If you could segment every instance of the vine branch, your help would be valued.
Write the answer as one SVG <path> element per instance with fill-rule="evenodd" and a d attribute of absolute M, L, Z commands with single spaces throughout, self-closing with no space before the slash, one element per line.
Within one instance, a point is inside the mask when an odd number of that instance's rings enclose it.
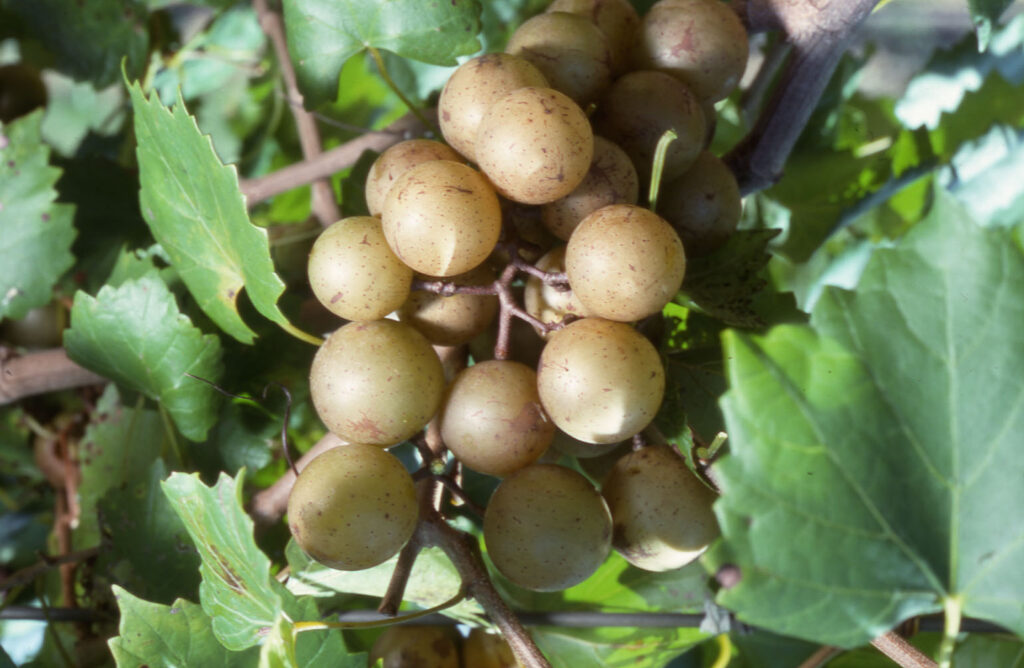
<path fill-rule="evenodd" d="M 771 186 L 781 177 L 787 159 L 857 28 L 862 24 L 879 0 L 828 0 L 824 2 L 807 0 L 749 0 L 740 15 L 746 18 L 748 26 L 779 26 L 792 46 L 792 54 L 781 74 L 777 85 L 750 132 L 724 159 L 736 176 L 742 194 L 746 195 Z"/>
<path fill-rule="evenodd" d="M 269 7 L 268 0 L 253 0 L 253 5 L 259 19 L 260 25 L 272 42 L 286 87 L 286 96 L 295 121 L 304 159 L 308 161 L 322 154 L 319 130 L 314 116 L 303 108 L 303 98 L 298 88 L 297 79 L 287 48 L 284 26 L 280 16 Z M 323 175 L 312 182 L 312 211 L 321 224 L 325 227 L 340 219 L 341 215 L 330 181 Z"/>
<path fill-rule="evenodd" d="M 4 359 L 0 355 L 0 405 L 11 403 L 30 396 L 107 382 L 107 379 L 78 365 L 70 359 L 64 349 L 58 348 L 25 354 L 22 356 Z"/>
<path fill-rule="evenodd" d="M 937 664 L 902 637 L 894 632 L 889 632 L 872 640 L 871 644 L 903 668 L 937 668 Z"/>

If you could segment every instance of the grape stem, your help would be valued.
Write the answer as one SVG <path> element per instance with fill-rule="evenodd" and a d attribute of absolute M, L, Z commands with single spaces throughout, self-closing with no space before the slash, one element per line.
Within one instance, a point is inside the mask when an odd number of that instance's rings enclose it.
<path fill-rule="evenodd" d="M 891 631 L 872 640 L 871 644 L 903 668 L 937 668 L 937 664 L 902 637 Z"/>

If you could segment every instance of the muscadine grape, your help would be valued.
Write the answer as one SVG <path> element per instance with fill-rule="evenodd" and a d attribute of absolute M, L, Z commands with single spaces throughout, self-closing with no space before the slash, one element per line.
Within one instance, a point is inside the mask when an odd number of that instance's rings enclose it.
<path fill-rule="evenodd" d="M 610 551 L 611 523 L 609 512 L 602 497 L 585 477 L 573 470 L 550 464 L 534 464 L 518 471 L 502 481 L 490 498 L 483 521 L 483 533 L 488 555 L 501 573 L 520 587 L 541 591 L 553 591 L 567 588 L 583 581 L 601 565 Z"/>
<path fill-rule="evenodd" d="M 398 312 L 400 320 L 416 328 L 433 344 L 449 346 L 460 345 L 469 341 L 485 330 L 494 319 L 499 307 L 498 296 L 490 294 L 472 294 L 458 293 L 446 296 L 426 291 L 413 291 Z M 469 286 L 481 286 L 491 284 L 495 279 L 495 272 L 485 263 L 469 272 L 447 279 L 456 285 Z M 423 279 L 431 280 L 430 276 Z"/>
<path fill-rule="evenodd" d="M 593 102 L 611 83 L 611 61 L 606 36 L 591 22 L 581 15 L 565 12 L 548 12 L 531 17 L 517 28 L 508 41 L 506 51 L 530 62 L 543 73 L 551 88 L 561 91 L 583 107 Z"/>
<path fill-rule="evenodd" d="M 688 254 L 695 255 L 706 255 L 724 244 L 736 229 L 742 212 L 742 203 L 739 188 L 734 175 L 724 162 L 708 151 L 702 151 L 694 164 L 686 173 L 662 186 L 662 195 L 658 202 L 658 211 L 674 228 L 682 240 Z"/>
<path fill-rule="evenodd" d="M 528 86 L 547 87 L 548 81 L 535 66 L 521 58 L 506 53 L 489 53 L 470 59 L 456 69 L 445 84 L 438 102 L 438 118 L 441 131 L 446 141 L 456 150 L 472 162 L 477 162 L 475 143 L 480 122 L 490 105 L 516 89 Z"/>
<path fill-rule="evenodd" d="M 676 132 L 677 138 L 669 144 L 665 156 L 662 179 L 670 179 L 680 175 L 688 169 L 704 146 L 707 130 L 706 120 L 698 98 L 682 82 L 663 72 L 649 71 L 634 71 L 620 77 L 606 92 L 593 119 L 595 132 L 613 141 L 630 156 L 642 183 L 649 183 L 656 147 L 663 134 L 670 129 Z"/>
<path fill-rule="evenodd" d="M 440 142 L 427 139 L 412 139 L 397 143 L 384 151 L 371 165 L 365 184 L 365 195 L 367 206 L 371 215 L 380 217 L 387 194 L 400 176 L 413 167 L 424 162 L 435 160 L 461 161 L 461 156 L 448 146 Z"/>
<path fill-rule="evenodd" d="M 527 280 L 524 292 L 524 307 L 527 312 L 544 323 L 553 323 L 562 321 L 568 315 L 584 317 L 590 314 L 570 289 L 561 290 L 544 282 L 540 278 L 531 275 Z M 535 267 L 547 272 L 560 273 L 565 272 L 565 246 L 561 245 L 551 250 L 536 262 Z M 543 338 L 547 338 L 547 332 L 537 332 Z"/>
<path fill-rule="evenodd" d="M 602 137 L 594 136 L 594 153 L 590 167 L 582 182 L 569 195 L 541 206 L 541 218 L 544 225 L 556 236 L 567 242 L 575 228 L 587 215 L 607 205 L 620 203 L 637 204 L 639 181 L 637 173 L 628 155 L 614 143 Z"/>
<path fill-rule="evenodd" d="M 612 443 L 630 438 L 648 425 L 656 413 L 663 399 L 665 380 L 664 371 L 656 349 L 646 338 L 624 323 L 596 318 L 585 318 L 551 334 L 541 356 L 538 373 L 538 388 L 543 406 L 558 427 L 574 438 L 591 443 Z"/>
<path fill-rule="evenodd" d="M 343 570 L 360 570 L 380 564 L 396 554 L 411 537 L 418 521 L 418 506 L 412 477 L 395 456 L 377 447 L 359 444 L 335 446 L 315 458 L 300 472 L 288 499 L 288 524 L 295 541 L 314 559 L 332 568 Z"/>
<path fill-rule="evenodd" d="M 315 296 L 329 310 L 340 317 L 350 320 L 372 320 L 381 318 L 401 306 L 408 298 L 413 275 L 413 271 L 397 257 L 386 242 L 379 219 L 366 216 L 344 218 L 329 226 L 319 235 L 310 252 L 308 267 L 309 281 Z"/>
<path fill-rule="evenodd" d="M 310 372 L 310 394 L 318 415 L 331 431 L 349 442 L 388 446 L 405 440 L 424 427 L 437 411 L 443 395 L 444 379 L 441 363 L 429 342 L 411 326 L 391 320 L 350 323 L 332 333 L 315 355 Z"/>
<path fill-rule="evenodd" d="M 668 73 L 687 84 L 700 99 L 715 101 L 725 98 L 738 84 L 747 64 L 749 49 L 747 33 L 735 11 L 728 4 L 715 0 L 663 0 L 654 5 L 645 15 L 636 43 L 636 66 L 642 69 L 654 69 Z"/>
<path fill-rule="evenodd" d="M 546 451 L 551 442 L 555 428 L 541 406 L 537 388 L 537 375 L 534 370 L 518 362 L 506 360 L 492 360 L 478 363 L 460 372 L 451 384 L 440 414 L 440 426 L 442 439 L 454 456 L 471 469 L 494 476 L 503 476 L 533 463 Z"/>
<path fill-rule="evenodd" d="M 682 567 L 697 558 L 720 533 L 712 508 L 716 495 L 690 471 L 680 455 L 668 446 L 649 446 L 627 454 L 619 459 L 603 484 L 602 492 L 610 508 L 613 520 L 613 546 L 630 564 L 649 571 L 665 571 Z"/>
<path fill-rule="evenodd" d="M 628 0 L 555 0 L 547 8 L 547 12 L 568 12 L 584 16 L 594 23 L 605 35 L 609 50 L 612 75 L 617 77 L 628 69 L 631 50 L 640 22 L 637 11 Z"/>
<path fill-rule="evenodd" d="M 501 227 L 501 209 L 494 189 L 481 174 L 467 165 L 447 160 L 434 160 L 419 164 L 405 172 L 392 187 L 385 201 L 382 216 L 383 230 L 388 243 L 401 260 L 416 271 L 430 276 L 447 277 L 467 272 L 481 264 L 490 254 L 497 243 Z"/>
<path fill-rule="evenodd" d="M 472 628 L 462 643 L 462 649 L 463 668 L 517 668 L 521 665 L 516 660 L 510 646 L 500 635 L 488 632 L 480 628 Z"/>
<path fill-rule="evenodd" d="M 589 169 L 593 154 L 593 133 L 586 115 L 567 95 L 550 88 L 527 87 L 515 90 L 491 105 L 480 124 L 476 142 L 477 162 L 500 194 L 518 202 L 529 204 L 541 204 L 561 198 L 577 187 Z"/>
<path fill-rule="evenodd" d="M 566 249 L 565 264 L 569 282 L 574 294 L 590 315 L 625 322 L 637 320 L 660 311 L 679 292 L 685 272 L 685 254 L 678 235 L 666 221 L 646 208 L 622 204 L 607 206 L 587 216 L 574 231 Z"/>
<path fill-rule="evenodd" d="M 457 643 L 459 638 L 453 628 L 440 626 L 412 625 L 397 625 L 388 627 L 375 641 L 369 654 L 369 666 L 376 666 L 378 660 L 382 661 L 382 668 L 460 668 L 460 655 Z"/>

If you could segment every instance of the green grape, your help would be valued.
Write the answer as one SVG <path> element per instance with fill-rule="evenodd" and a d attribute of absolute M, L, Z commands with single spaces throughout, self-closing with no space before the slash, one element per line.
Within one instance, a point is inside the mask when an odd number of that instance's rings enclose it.
<path fill-rule="evenodd" d="M 602 137 L 594 136 L 594 153 L 591 165 L 584 179 L 571 193 L 555 201 L 541 206 L 541 218 L 545 226 L 558 238 L 567 241 L 578 224 L 589 214 L 609 204 L 637 204 L 639 179 L 630 157 L 614 143 Z"/>
<path fill-rule="evenodd" d="M 412 477 L 395 456 L 375 446 L 352 444 L 335 447 L 314 458 L 301 472 L 295 482 L 288 500 L 288 524 L 294 539 L 305 552 L 320 563 L 339 570 L 360 570 L 380 564 L 395 555 L 413 535 L 418 519 L 418 506 Z"/>
<path fill-rule="evenodd" d="M 453 628 L 440 626 L 410 625 L 397 625 L 388 627 L 375 641 L 369 654 L 369 667 L 375 666 L 377 661 L 381 659 L 383 668 L 460 668 L 460 655 L 458 645 L 458 636 Z"/>
<path fill-rule="evenodd" d="M 476 140 L 477 162 L 500 194 L 515 201 L 527 204 L 541 204 L 561 198 L 577 187 L 589 169 L 593 154 L 593 134 L 587 117 L 577 104 L 564 94 L 551 88 L 526 87 L 515 90 L 491 105 L 481 122 Z"/>
<path fill-rule="evenodd" d="M 408 298 L 413 275 L 413 271 L 397 257 L 386 242 L 379 218 L 362 216 L 342 219 L 329 226 L 319 235 L 310 252 L 308 267 L 309 281 L 315 296 L 329 310 L 340 317 L 350 320 L 373 320 L 384 317 L 402 305 Z"/>
<path fill-rule="evenodd" d="M 492 495 L 487 507 L 483 524 L 483 533 L 488 555 L 499 571 L 512 582 L 524 588 L 540 591 L 553 591 L 568 588 L 585 580 L 601 565 L 610 551 L 611 519 L 603 498 L 584 476 L 570 469 L 550 464 L 534 464 L 518 471 L 502 481 Z"/>
<path fill-rule="evenodd" d="M 585 17 L 567 12 L 549 12 L 534 16 L 519 26 L 511 36 L 506 48 L 507 52 L 522 58 L 533 64 L 546 77 L 550 87 L 566 94 L 582 107 L 595 101 L 611 82 L 611 62 L 606 36 Z"/>
<path fill-rule="evenodd" d="M 549 83 L 536 67 L 522 58 L 503 53 L 491 53 L 475 57 L 458 67 L 449 78 L 442 91 L 438 103 L 438 116 L 440 128 L 445 139 L 452 147 L 472 162 L 478 162 L 475 149 L 476 138 L 481 120 L 489 107 L 495 102 L 516 89 L 528 86 L 548 87 Z"/>
<path fill-rule="evenodd" d="M 646 208 L 630 205 L 619 204 L 607 206 L 591 214 L 578 225 L 568 244 L 565 257 L 566 272 L 574 294 L 590 315 L 624 322 L 635 321 L 658 312 L 678 293 L 684 276 L 686 263 L 683 247 L 677 234 L 666 221 Z"/>
<path fill-rule="evenodd" d="M 460 345 L 471 340 L 486 329 L 494 319 L 499 307 L 498 296 L 485 294 L 456 294 L 445 296 L 425 291 L 413 291 L 398 312 L 400 320 L 416 328 L 433 344 L 448 346 Z M 447 279 L 453 284 L 466 286 L 481 286 L 491 284 L 495 279 L 495 272 L 485 263 L 466 273 Z M 432 277 L 422 277 L 428 280 Z"/>
<path fill-rule="evenodd" d="M 425 426 L 439 408 L 444 388 L 444 378 L 441 363 L 428 341 L 412 327 L 392 320 L 349 323 L 331 334 L 315 355 L 310 374 L 310 394 L 319 417 L 332 432 L 348 442 L 388 446 L 409 438 Z"/>
<path fill-rule="evenodd" d="M 392 187 L 384 203 L 382 221 L 384 234 L 393 251 L 406 264 L 418 272 L 432 276 L 447 277 L 467 272 L 484 262 L 497 244 L 501 227 L 501 212 L 498 199 L 491 185 L 483 175 L 464 164 L 447 160 L 432 160 L 418 165 L 405 172 Z"/>
<path fill-rule="evenodd" d="M 439 160 L 461 161 L 461 156 L 448 146 L 440 142 L 427 139 L 412 139 L 397 143 L 384 151 L 372 164 L 368 174 L 365 186 L 365 195 L 367 206 L 371 215 L 380 217 L 388 193 L 399 177 L 411 168 L 428 161 Z"/>
<path fill-rule="evenodd" d="M 679 568 L 696 559 L 720 533 L 712 509 L 712 504 L 716 497 L 688 468 L 680 455 L 668 446 L 650 446 L 627 454 L 619 459 L 603 484 L 602 492 L 609 506 L 613 520 L 613 546 L 630 563 L 642 569 L 659 572 Z"/>
<path fill-rule="evenodd" d="M 574 438 L 589 443 L 612 443 L 631 438 L 649 424 L 660 406 L 664 393 L 665 377 L 661 361 L 655 348 L 647 339 L 626 324 L 597 318 L 586 318 L 573 323 L 551 335 L 541 355 L 538 374 L 538 387 L 543 406 L 558 427 Z"/>
<path fill-rule="evenodd" d="M 518 362 L 493 360 L 478 363 L 460 372 L 451 384 L 440 415 L 440 424 L 442 439 L 454 456 L 471 469 L 494 476 L 504 476 L 536 461 L 550 445 L 555 429 L 541 406 L 537 388 L 537 375 L 534 370 Z"/>
<path fill-rule="evenodd" d="M 690 169 L 683 175 L 664 185 L 658 203 L 658 211 L 673 227 L 679 235 L 688 254 L 693 256 L 706 255 L 724 244 L 736 229 L 742 212 L 742 200 L 736 179 L 724 162 L 708 151 L 703 151 Z"/>
<path fill-rule="evenodd" d="M 686 84 L 702 100 L 716 101 L 724 98 L 737 87 L 747 64 L 749 49 L 747 33 L 735 11 L 726 3 L 713 0 L 663 0 L 654 5 L 644 17 L 636 44 L 635 56 L 637 68 L 658 70 L 670 74 Z"/>

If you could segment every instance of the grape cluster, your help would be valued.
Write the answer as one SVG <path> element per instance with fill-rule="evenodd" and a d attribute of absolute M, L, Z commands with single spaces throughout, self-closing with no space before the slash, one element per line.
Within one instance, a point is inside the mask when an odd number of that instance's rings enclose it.
<path fill-rule="evenodd" d="M 366 198 L 371 216 L 346 218 L 325 229 L 311 251 L 308 268 L 313 292 L 329 311 L 350 322 L 331 333 L 312 361 L 311 398 L 326 427 L 349 444 L 318 456 L 300 475 L 289 502 L 289 522 L 296 541 L 314 558 L 336 569 L 361 569 L 386 561 L 412 537 L 419 515 L 412 476 L 386 448 L 415 437 L 432 419 L 457 465 L 502 479 L 485 510 L 483 532 L 488 556 L 509 580 L 534 590 L 558 590 L 580 583 L 598 568 L 613 547 L 640 569 L 676 569 L 697 557 L 717 533 L 710 492 L 672 448 L 643 436 L 664 399 L 665 373 L 657 348 L 634 325 L 658 313 L 681 289 L 688 255 L 707 254 L 722 244 L 737 226 L 740 194 L 728 167 L 706 149 L 714 130 L 714 104 L 736 87 L 747 60 L 747 35 L 731 8 L 718 0 L 660 0 L 641 20 L 627 0 L 554 0 L 548 11 L 527 21 L 512 36 L 506 52 L 478 56 L 456 69 L 439 96 L 438 117 L 445 143 L 420 138 L 399 143 L 380 155 L 367 175 Z M 665 156 L 661 199 L 656 212 L 637 204 L 640 190 L 649 185 L 656 145 L 668 129 L 678 135 Z M 476 362 L 447 378 L 434 346 L 466 345 Z M 549 450 L 578 457 L 612 457 L 608 470 L 590 477 L 559 463 Z"/>

